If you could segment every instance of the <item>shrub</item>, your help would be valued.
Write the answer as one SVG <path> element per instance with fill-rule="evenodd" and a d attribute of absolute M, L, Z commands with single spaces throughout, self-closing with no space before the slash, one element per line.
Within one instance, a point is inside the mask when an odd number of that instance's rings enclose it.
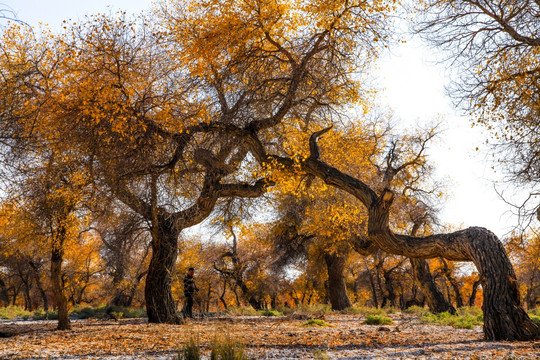
<path fill-rule="evenodd" d="M 333 325 L 328 323 L 325 321 L 321 319 L 310 319 L 308 320 L 302 324 L 302 326 L 307 327 L 333 327 Z"/>
<path fill-rule="evenodd" d="M 124 317 L 124 313 L 122 312 L 117 312 L 113 311 L 109 314 L 111 314 L 112 318 L 117 319 L 122 319 Z"/>
<path fill-rule="evenodd" d="M 244 360 L 248 358 L 245 352 L 245 345 L 239 341 L 231 338 L 229 334 L 222 338 L 215 337 L 212 343 L 211 347 L 210 360 Z"/>
<path fill-rule="evenodd" d="M 393 320 L 390 318 L 382 316 L 376 315 L 369 315 L 363 323 L 365 324 L 372 325 L 386 325 L 393 324 Z"/>
<path fill-rule="evenodd" d="M 147 317 L 145 310 L 142 308 L 132 308 L 116 306 L 110 306 L 106 304 L 96 307 L 84 306 L 76 305 L 70 313 L 70 315 L 76 318 L 81 319 L 95 318 L 102 319 L 109 319 L 112 315 L 115 319 L 128 318 L 140 318 Z"/>
<path fill-rule="evenodd" d="M 361 307 L 353 306 L 345 309 L 341 311 L 341 312 L 345 314 L 358 315 L 368 316 L 369 315 L 381 315 L 386 314 L 385 310 L 381 308 L 367 307 L 359 306 Z"/>
<path fill-rule="evenodd" d="M 9 306 L 4 308 L 0 308 L 0 318 L 7 319 L 13 319 L 17 317 L 28 317 L 32 316 L 32 312 L 24 310 L 19 306 Z"/>
<path fill-rule="evenodd" d="M 404 313 L 418 315 L 418 316 L 421 315 L 427 311 L 429 311 L 424 307 L 422 307 L 414 305 L 404 310 Z"/>
<path fill-rule="evenodd" d="M 421 316 L 421 320 L 426 323 L 430 324 L 434 324 L 452 326 L 457 328 L 461 328 L 472 329 L 477 325 L 481 325 L 483 322 L 483 315 L 480 309 L 473 307 L 466 307 L 458 309 L 458 310 L 455 316 L 447 312 L 436 314 L 426 312 Z"/>
<path fill-rule="evenodd" d="M 385 306 L 383 309 L 384 313 L 389 314 L 393 314 L 399 312 L 400 310 L 393 306 Z"/>
<path fill-rule="evenodd" d="M 95 318 L 97 313 L 98 313 L 98 310 L 88 306 L 84 307 L 80 307 L 76 306 L 70 313 L 70 315 L 79 319 L 82 319 Z"/>
<path fill-rule="evenodd" d="M 131 308 L 133 307 L 126 308 L 122 307 L 120 312 L 122 312 L 124 318 L 146 318 L 147 316 L 146 310 L 143 308 Z"/>
<path fill-rule="evenodd" d="M 259 313 L 263 316 L 283 316 L 283 313 L 279 311 L 275 310 L 266 309 L 264 310 L 263 310 Z"/>
<path fill-rule="evenodd" d="M 201 359 L 200 342 L 199 337 L 197 336 L 190 335 L 189 339 L 185 342 L 181 349 L 178 353 L 177 360 L 197 360 Z"/>
<path fill-rule="evenodd" d="M 293 308 L 286 306 L 280 306 L 282 305 L 278 306 L 274 309 L 276 310 L 284 315 L 289 315 L 293 313 L 294 313 L 294 308 Z"/>
<path fill-rule="evenodd" d="M 483 314 L 482 309 L 475 306 L 471 306 L 473 307 L 462 307 L 457 309 L 457 313 L 462 316 L 468 316 L 475 317 L 482 320 L 483 322 Z"/>
<path fill-rule="evenodd" d="M 530 316 L 531 320 L 537 324 L 539 327 L 540 325 L 540 317 L 539 315 L 535 315 L 531 314 Z"/>
<path fill-rule="evenodd" d="M 36 320 L 57 320 L 58 318 L 58 312 L 55 310 L 50 310 L 46 311 L 46 312 L 41 309 L 34 311 L 32 318 Z"/>

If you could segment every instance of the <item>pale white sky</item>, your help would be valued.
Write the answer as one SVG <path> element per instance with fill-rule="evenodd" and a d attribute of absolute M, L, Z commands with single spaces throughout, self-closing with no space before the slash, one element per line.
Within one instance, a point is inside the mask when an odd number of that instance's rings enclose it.
<path fill-rule="evenodd" d="M 504 236 L 517 221 L 508 214 L 510 208 L 495 194 L 492 181 L 499 177 L 491 169 L 489 162 L 484 154 L 475 150 L 478 145 L 481 149 L 486 137 L 477 129 L 472 129 L 467 118 L 459 116 L 457 111 L 452 107 L 443 87 L 448 80 L 443 66 L 432 63 L 433 51 L 414 41 L 392 48 L 392 52 L 381 60 L 379 86 L 386 88 L 380 102 L 392 108 L 404 127 L 408 127 L 416 123 L 424 123 L 439 115 L 446 119 L 445 131 L 439 144 L 434 145 L 430 153 L 436 164 L 438 177 L 448 178 L 451 184 L 451 194 L 440 217 L 443 222 L 456 226 L 483 226 L 493 231 L 500 237 Z M 41 22 L 57 28 L 64 19 L 78 20 L 91 13 L 125 10 L 129 13 L 136 13 L 149 8 L 153 2 L 149 0 L 0 0 L 0 4 L 12 9 L 19 18 L 32 26 L 36 26 Z"/>
<path fill-rule="evenodd" d="M 494 189 L 494 182 L 500 179 L 501 175 L 492 169 L 485 142 L 487 135 L 478 127 L 472 128 L 468 118 L 460 115 L 460 111 L 454 108 L 444 88 L 449 81 L 449 75 L 442 64 L 437 64 L 433 49 L 429 49 L 418 41 L 412 40 L 392 48 L 392 52 L 380 60 L 380 87 L 385 88 L 380 101 L 393 109 L 402 126 L 409 127 L 429 122 L 439 117 L 445 120 L 440 140 L 432 146 L 429 153 L 436 165 L 437 177 L 449 180 L 450 199 L 445 203 L 440 219 L 444 222 L 456 226 L 480 226 L 488 228 L 501 237 L 511 231 L 517 220 L 510 215 L 510 207 L 500 199 Z"/>

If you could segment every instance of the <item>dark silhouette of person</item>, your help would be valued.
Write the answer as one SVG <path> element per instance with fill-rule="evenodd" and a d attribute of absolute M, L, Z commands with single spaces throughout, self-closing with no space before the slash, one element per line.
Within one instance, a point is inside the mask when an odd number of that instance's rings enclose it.
<path fill-rule="evenodd" d="M 192 311 L 194 300 L 193 300 L 195 292 L 200 291 L 194 281 L 194 273 L 195 271 L 193 267 L 190 267 L 187 273 L 184 278 L 184 292 L 185 300 L 183 312 L 185 317 L 193 318 L 193 313 Z"/>

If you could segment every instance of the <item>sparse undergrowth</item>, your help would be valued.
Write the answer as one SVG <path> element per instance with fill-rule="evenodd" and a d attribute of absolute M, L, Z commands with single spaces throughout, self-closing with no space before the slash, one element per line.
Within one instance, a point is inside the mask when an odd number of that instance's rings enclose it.
<path fill-rule="evenodd" d="M 402 311 L 404 312 L 404 313 L 417 315 L 419 316 L 426 312 L 426 311 L 430 311 L 425 307 L 422 307 L 414 305 Z"/>
<path fill-rule="evenodd" d="M 388 325 L 393 324 L 393 320 L 391 318 L 383 316 L 377 315 L 368 315 L 366 319 L 363 323 L 369 325 Z"/>
<path fill-rule="evenodd" d="M 32 317 L 33 313 L 29 311 L 25 310 L 18 306 L 10 306 L 8 307 L 0 308 L 0 318 L 5 319 L 12 319 L 17 317 L 26 318 Z"/>
<path fill-rule="evenodd" d="M 113 318 L 117 319 L 126 318 L 143 318 L 147 316 L 146 312 L 143 308 L 139 308 L 121 307 L 103 305 L 96 308 L 88 306 L 77 306 L 71 311 L 70 315 L 75 318 L 81 319 L 94 318 L 102 319 Z"/>
<path fill-rule="evenodd" d="M 76 305 L 70 312 L 70 317 L 77 319 L 86 319 L 91 318 L 104 319 L 113 318 L 117 319 L 126 318 L 142 318 L 146 317 L 146 313 L 144 309 L 140 308 L 112 307 L 105 305 L 94 307 Z M 0 308 L 0 318 L 5 319 L 12 319 L 21 318 L 24 320 L 58 320 L 58 314 L 56 310 L 47 310 L 39 309 L 32 312 L 25 310 L 18 306 L 8 306 L 10 307 Z"/>
<path fill-rule="evenodd" d="M 245 351 L 245 345 L 239 340 L 233 338 L 228 334 L 224 336 L 216 336 L 213 341 L 211 346 L 210 357 L 211 360 L 243 360 L 247 359 L 247 355 Z"/>
<path fill-rule="evenodd" d="M 344 314 L 359 315 L 367 316 L 372 315 L 383 315 L 392 314 L 398 312 L 397 308 L 392 307 L 376 308 L 372 307 L 360 306 L 354 306 L 347 308 L 340 312 Z"/>
<path fill-rule="evenodd" d="M 309 319 L 300 326 L 307 327 L 333 327 L 335 326 L 321 319 Z"/>
<path fill-rule="evenodd" d="M 217 330 L 219 335 L 227 333 L 244 343 L 248 358 L 256 359 L 269 358 L 292 359 L 312 358 L 321 359 L 332 358 L 365 359 L 370 358 L 393 359 L 397 357 L 408 358 L 440 358 L 467 359 L 475 358 L 490 359 L 528 359 L 539 351 L 535 342 L 491 342 L 487 346 L 480 331 L 458 331 L 452 327 L 420 324 L 415 316 L 391 315 L 395 322 L 400 321 L 400 333 L 381 331 L 380 326 L 370 326 L 362 324 L 359 316 L 334 313 L 324 319 L 336 326 L 326 327 L 301 327 L 304 321 L 293 317 L 284 317 L 276 321 L 271 318 L 261 317 L 253 321 L 240 318 L 225 319 L 208 317 L 202 321 L 195 320 L 185 325 L 159 324 L 149 324 L 145 321 L 106 321 L 74 322 L 69 333 L 54 331 L 55 323 L 20 322 L 2 326 L 1 332 L 8 335 L 31 333 L 31 336 L 10 336 L 0 339 L 0 358 L 40 358 L 45 353 L 52 358 L 108 358 L 113 359 L 132 358 L 134 353 L 145 359 L 163 359 L 163 353 L 174 354 L 185 359 L 200 357 L 208 359 Z M 182 352 L 192 334 L 196 334 L 186 352 Z M 430 345 L 426 347 L 426 335 Z M 214 357 L 219 359 L 217 350 Z"/>
<path fill-rule="evenodd" d="M 540 308 L 536 308 L 529 310 L 528 313 L 532 321 L 536 323 L 536 324 L 540 326 Z"/>
<path fill-rule="evenodd" d="M 197 360 L 201 359 L 200 340 L 199 336 L 191 334 L 178 353 L 177 360 Z"/>
<path fill-rule="evenodd" d="M 447 312 L 443 312 L 438 314 L 434 314 L 427 311 L 421 314 L 421 319 L 424 323 L 442 325 L 452 326 L 456 328 L 474 329 L 477 326 L 483 324 L 483 315 L 481 309 L 474 307 L 465 307 L 457 309 L 457 314 L 453 315 Z"/>
<path fill-rule="evenodd" d="M 281 312 L 277 310 L 266 309 L 259 312 L 263 316 L 282 316 L 284 315 L 283 312 Z"/>
<path fill-rule="evenodd" d="M 234 339 L 228 334 L 224 336 L 215 335 L 214 339 L 212 340 L 210 352 L 210 360 L 243 360 L 248 359 L 245 350 L 245 344 L 238 340 Z M 180 350 L 178 351 L 177 360 L 198 360 L 202 359 L 202 353 L 201 349 L 200 338 L 198 334 L 191 334 Z"/>

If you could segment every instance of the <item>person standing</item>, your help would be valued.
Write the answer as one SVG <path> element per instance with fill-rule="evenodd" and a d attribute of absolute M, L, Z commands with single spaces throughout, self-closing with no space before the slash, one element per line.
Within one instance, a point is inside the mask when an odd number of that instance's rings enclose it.
<path fill-rule="evenodd" d="M 195 271 L 193 267 L 190 267 L 187 273 L 184 278 L 184 290 L 185 302 L 183 310 L 184 316 L 185 317 L 193 318 L 193 313 L 192 311 L 194 300 L 193 300 L 195 292 L 200 291 L 194 281 L 194 273 Z"/>

